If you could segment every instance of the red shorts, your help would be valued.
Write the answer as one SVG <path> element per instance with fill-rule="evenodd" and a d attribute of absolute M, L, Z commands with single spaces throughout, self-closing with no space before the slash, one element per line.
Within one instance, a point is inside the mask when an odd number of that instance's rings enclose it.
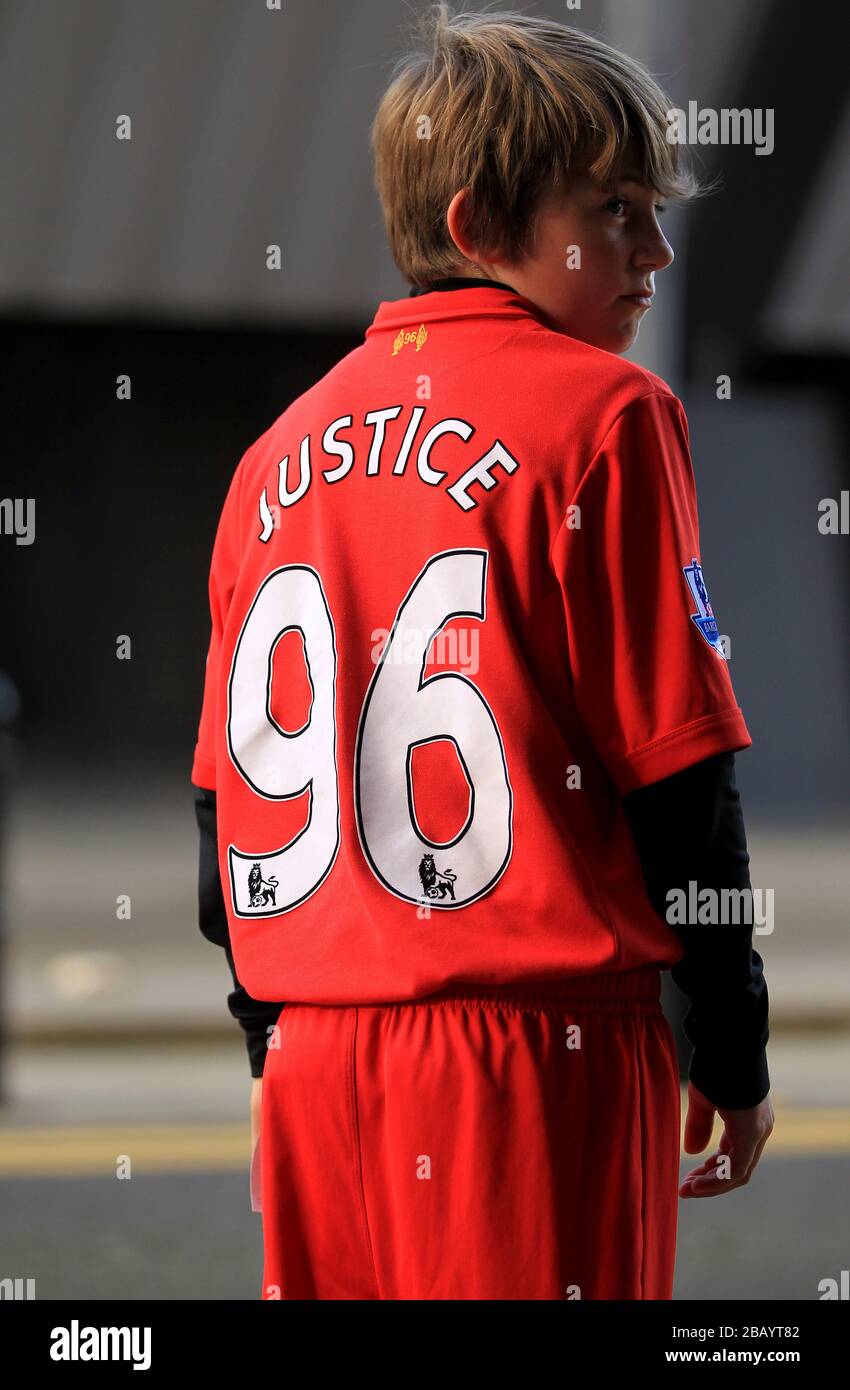
<path fill-rule="evenodd" d="M 671 1299 L 674 1274 L 680 1140 L 680 1092 L 674 1039 L 661 1009 L 659 969 L 648 968 L 548 985 L 462 986 L 413 1002 L 352 1007 L 287 1003 L 280 1016 L 278 1047 L 270 1047 L 264 1064 L 260 1174 L 264 1235 L 263 1299 L 412 1300 L 452 1299 Z"/>

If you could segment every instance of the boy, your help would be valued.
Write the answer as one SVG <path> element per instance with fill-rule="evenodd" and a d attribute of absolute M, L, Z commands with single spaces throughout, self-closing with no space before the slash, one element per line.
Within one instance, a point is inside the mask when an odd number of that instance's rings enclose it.
<path fill-rule="evenodd" d="M 684 408 L 660 377 L 623 360 L 672 252 L 658 224 L 658 198 L 696 193 L 665 137 L 667 98 L 640 66 L 592 36 L 546 20 L 512 13 L 453 16 L 437 5 L 421 51 L 400 63 L 372 127 L 376 179 L 393 256 L 412 288 L 406 299 L 381 303 L 361 345 L 288 409 L 244 455 L 225 500 L 210 572 L 212 631 L 193 779 L 202 834 L 201 928 L 226 948 L 236 987 L 229 1001 L 249 1037 L 261 1163 L 265 1299 L 670 1299 L 674 1273 L 680 1116 L 676 1048 L 660 1005 L 660 971 L 669 968 L 691 1002 L 688 1152 L 704 1150 L 718 1109 L 729 1173 L 712 1156 L 685 1179 L 681 1196 L 714 1195 L 748 1182 L 773 1125 L 766 1060 L 768 990 L 747 926 L 675 924 L 667 916 L 671 888 L 749 888 L 748 863 L 733 758 L 752 741 L 735 699 L 701 569 L 696 503 Z"/>

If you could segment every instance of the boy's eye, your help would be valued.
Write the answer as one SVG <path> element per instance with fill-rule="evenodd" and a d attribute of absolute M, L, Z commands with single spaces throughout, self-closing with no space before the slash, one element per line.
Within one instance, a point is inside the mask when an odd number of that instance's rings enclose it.
<path fill-rule="evenodd" d="M 617 214 L 617 208 L 626 208 L 629 204 L 629 200 L 617 197 L 610 200 L 605 204 L 605 208 Z M 667 211 L 667 204 L 655 204 L 655 210 L 660 216 Z"/>

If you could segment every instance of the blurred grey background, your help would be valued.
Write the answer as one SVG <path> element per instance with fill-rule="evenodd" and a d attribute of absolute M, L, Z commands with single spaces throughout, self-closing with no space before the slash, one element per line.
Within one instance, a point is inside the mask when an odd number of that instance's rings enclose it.
<path fill-rule="evenodd" d="M 247 1055 L 224 1005 L 229 982 L 222 953 L 201 939 L 195 920 L 196 841 L 189 779 L 209 625 L 206 585 L 214 528 L 229 479 L 243 452 L 289 403 L 361 339 L 379 303 L 408 293 L 388 254 L 369 163 L 368 126 L 420 0 L 286 0 L 275 10 L 261 0 L 6 0 L 0 8 L 0 323 L 4 352 L 2 497 L 36 499 L 35 544 L 0 535 L 2 756 L 2 1054 L 0 1058 L 0 1277 L 36 1275 L 39 1297 L 257 1297 L 259 1218 L 247 1209 Z M 759 939 L 772 1000 L 771 1076 L 778 1128 L 751 1186 L 717 1201 L 681 1203 L 678 1297 L 808 1298 L 847 1261 L 848 1222 L 835 1220 L 850 1145 L 847 903 L 850 899 L 850 537 L 819 532 L 819 502 L 848 490 L 850 108 L 844 48 L 830 16 L 778 0 L 585 0 L 578 9 L 551 0 L 520 7 L 598 32 L 648 65 L 678 106 L 773 110 L 775 147 L 768 157 L 743 144 L 692 148 L 697 172 L 724 177 L 720 191 L 665 219 L 676 256 L 630 356 L 664 376 L 686 405 L 698 485 L 704 569 L 754 746 L 737 758 L 755 885 L 775 890 L 776 931 Z M 115 1196 L 114 1155 L 137 1155 L 132 1199 Z M 118 634 L 132 636 L 132 661 L 115 660 Z M 266 269 L 268 245 L 282 246 L 282 270 Z M 131 920 L 115 919 L 119 894 L 132 899 Z M 132 400 L 116 399 L 116 378 L 130 376 Z M 120 117 L 132 118 L 132 140 L 115 139 Z M 719 377 L 731 378 L 731 399 L 717 399 Z"/>

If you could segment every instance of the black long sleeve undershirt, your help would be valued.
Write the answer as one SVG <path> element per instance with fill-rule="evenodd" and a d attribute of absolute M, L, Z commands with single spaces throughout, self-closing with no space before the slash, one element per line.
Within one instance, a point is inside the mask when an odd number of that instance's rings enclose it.
<path fill-rule="evenodd" d="M 752 949 L 752 924 L 744 925 L 674 925 L 683 940 L 685 952 L 670 974 L 691 1005 L 683 1027 L 695 1050 L 690 1065 L 690 1080 L 714 1104 L 723 1108 L 747 1108 L 757 1105 L 770 1089 L 765 1047 L 768 1040 L 768 995 L 761 956 Z M 749 863 L 740 799 L 734 780 L 734 754 L 726 753 L 708 759 L 680 773 L 627 795 L 623 802 L 638 849 L 650 902 L 666 920 L 669 890 L 695 883 L 698 889 L 750 888 Z M 275 1025 L 285 1004 L 252 999 L 239 982 L 233 960 L 217 858 L 215 792 L 194 786 L 196 815 L 200 833 L 199 880 L 199 924 L 204 937 L 224 948 L 234 984 L 227 1006 L 245 1032 L 252 1077 L 262 1076 L 269 1030 Z"/>
<path fill-rule="evenodd" d="M 196 817 L 200 833 L 198 896 L 200 930 L 207 939 L 224 948 L 235 989 L 228 995 L 228 1008 L 245 1032 L 251 1076 L 257 1078 L 263 1074 L 269 1030 L 277 1023 L 283 1004 L 253 999 L 238 980 L 231 949 L 228 924 L 218 864 L 217 837 L 217 809 L 215 791 L 193 785 Z"/>
<path fill-rule="evenodd" d="M 766 1053 L 769 999 L 761 955 L 752 948 L 752 913 L 743 924 L 670 923 L 684 941 L 684 956 L 671 970 L 671 976 L 691 1005 L 682 1027 L 694 1048 L 689 1070 L 690 1081 L 714 1104 L 723 1108 L 751 1108 L 764 1099 L 770 1088 Z M 679 889 L 687 895 L 690 883 L 694 884 L 693 902 L 706 887 L 720 894 L 723 889 L 750 890 L 749 862 L 740 796 L 735 783 L 733 752 L 716 755 L 668 778 L 628 794 L 623 802 L 638 849 L 649 899 L 661 916 L 668 920 L 669 891 Z"/>

